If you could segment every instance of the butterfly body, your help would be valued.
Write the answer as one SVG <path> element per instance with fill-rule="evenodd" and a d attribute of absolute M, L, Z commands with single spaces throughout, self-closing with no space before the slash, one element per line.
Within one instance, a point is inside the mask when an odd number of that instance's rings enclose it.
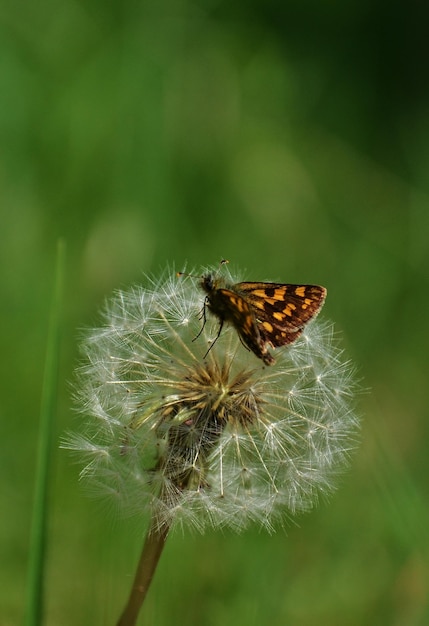
<path fill-rule="evenodd" d="M 221 279 L 215 278 L 211 273 L 202 277 L 201 286 L 206 293 L 205 306 L 220 320 L 219 336 L 225 321 L 231 323 L 238 333 L 242 343 L 267 365 L 274 363 L 274 359 L 267 347 L 278 347 L 292 343 L 301 335 L 304 325 L 320 311 L 326 296 L 326 288 L 316 285 L 298 285 L 262 282 L 244 282 L 228 284 Z"/>

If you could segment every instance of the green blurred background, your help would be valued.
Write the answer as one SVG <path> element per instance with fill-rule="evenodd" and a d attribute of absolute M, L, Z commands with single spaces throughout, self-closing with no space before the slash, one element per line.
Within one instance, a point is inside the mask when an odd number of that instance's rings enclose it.
<path fill-rule="evenodd" d="M 364 0 L 345 2 L 179 2 L 163 0 L 143 2 L 47 0 L 38 3 L 3 1 L 0 10 L 0 151 L 2 366 L 0 506 L 1 547 L 0 626 L 20 624 L 23 619 L 42 380 L 58 237 L 65 238 L 67 250 L 59 399 L 54 438 L 79 427 L 71 407 L 69 382 L 76 362 L 78 328 L 98 323 L 98 310 L 112 290 L 143 280 L 144 272 L 157 273 L 169 263 L 199 267 L 228 257 L 247 279 L 324 283 L 330 292 L 323 316 L 333 319 L 368 391 L 359 399 L 362 424 L 361 444 L 335 496 L 286 531 L 270 536 L 253 531 L 240 535 L 170 536 L 144 609 L 145 624 L 313 626 L 376 624 L 402 626 L 429 625 L 428 582 L 428 421 L 429 135 L 428 26 L 425 4 L 390 5 Z M 129 591 L 145 528 L 106 514 L 82 495 L 69 455 L 55 448 L 52 472 L 45 625 L 113 625 Z"/>

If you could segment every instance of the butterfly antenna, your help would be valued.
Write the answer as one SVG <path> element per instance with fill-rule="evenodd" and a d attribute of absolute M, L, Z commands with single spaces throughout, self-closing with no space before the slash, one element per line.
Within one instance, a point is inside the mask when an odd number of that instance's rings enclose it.
<path fill-rule="evenodd" d="M 190 277 L 195 278 L 201 279 L 201 276 L 199 276 L 182 271 L 177 271 L 176 274 L 177 277 L 186 276 Z M 220 266 L 224 265 L 229 264 L 229 260 L 225 259 L 222 258 L 220 262 L 219 263 Z"/>
<path fill-rule="evenodd" d="M 200 279 L 202 277 L 200 276 L 199 276 L 184 272 L 185 271 L 180 271 L 176 272 L 176 277 L 186 276 L 194 278 L 196 278 Z"/>
<path fill-rule="evenodd" d="M 219 263 L 219 266 L 214 273 L 215 276 L 218 276 L 220 273 L 221 275 L 221 270 L 223 266 L 229 264 L 229 260 L 222 258 Z"/>

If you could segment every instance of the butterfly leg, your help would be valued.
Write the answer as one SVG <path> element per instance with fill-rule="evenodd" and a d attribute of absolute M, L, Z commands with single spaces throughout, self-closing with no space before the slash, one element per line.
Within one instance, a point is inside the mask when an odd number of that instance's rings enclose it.
<path fill-rule="evenodd" d="M 202 326 L 200 330 L 196 336 L 191 340 L 194 341 L 198 338 L 199 338 L 203 331 L 207 321 L 206 312 L 206 310 L 208 298 L 206 297 L 204 301 L 204 304 L 202 309 L 200 313 L 199 319 L 203 320 Z"/>
<path fill-rule="evenodd" d="M 210 351 L 213 347 L 218 339 L 220 335 L 224 324 L 224 320 L 221 320 L 218 332 L 216 336 L 209 347 L 203 358 L 205 359 Z"/>

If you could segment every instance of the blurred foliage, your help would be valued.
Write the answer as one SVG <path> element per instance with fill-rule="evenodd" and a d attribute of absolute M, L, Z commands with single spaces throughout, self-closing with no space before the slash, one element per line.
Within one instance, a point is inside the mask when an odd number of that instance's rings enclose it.
<path fill-rule="evenodd" d="M 102 1 L 47 0 L 37 3 L 4 1 L 0 9 L 0 245 L 2 354 L 10 359 L 1 364 L 1 506 L 2 568 L 0 586 L 0 624 L 18 624 L 23 616 L 39 407 L 57 237 L 66 239 L 68 254 L 57 435 L 74 425 L 69 386 L 77 356 L 78 328 L 97 323 L 97 311 L 110 293 L 174 262 L 177 268 L 209 265 L 224 257 L 246 270 L 246 278 L 325 284 L 329 293 L 325 314 L 334 320 L 369 392 L 360 399 L 363 418 L 361 445 L 336 497 L 283 534 L 170 538 L 145 607 L 148 624 L 261 624 L 307 626 L 314 624 L 422 626 L 429 623 L 427 410 L 429 270 L 429 107 L 427 7 L 416 2 L 386 6 L 380 2 L 251 2 Z M 52 489 L 46 624 L 113 624 L 123 604 L 140 548 L 142 529 L 104 515 L 78 491 L 76 471 L 65 454 L 57 452 Z"/>

